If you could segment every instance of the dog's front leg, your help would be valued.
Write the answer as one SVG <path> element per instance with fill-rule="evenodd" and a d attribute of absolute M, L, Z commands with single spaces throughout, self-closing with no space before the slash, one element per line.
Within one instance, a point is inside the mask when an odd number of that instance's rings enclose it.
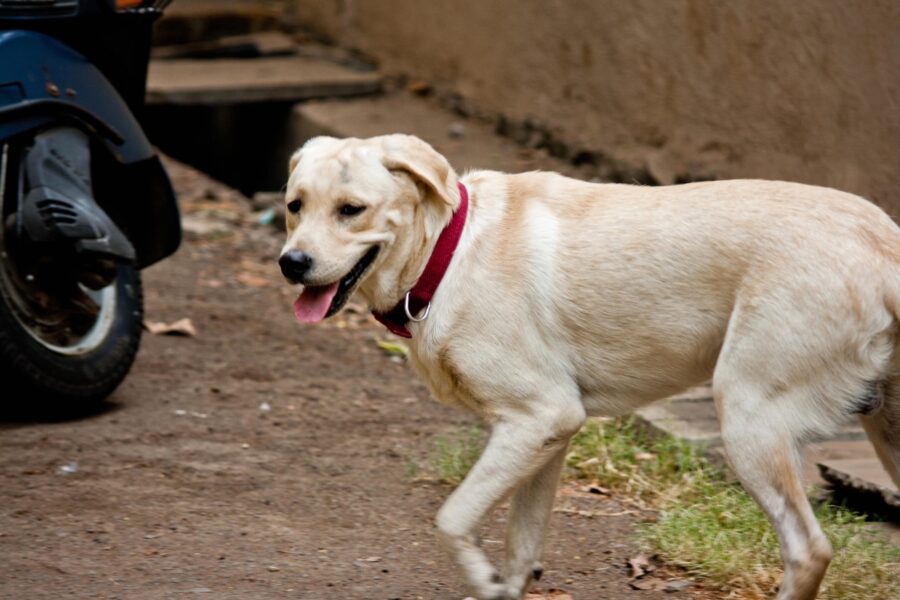
<path fill-rule="evenodd" d="M 519 487 L 512 498 L 506 540 L 506 561 L 504 571 L 506 583 L 524 593 L 532 579 L 539 580 L 543 572 L 541 561 L 544 539 L 552 510 L 561 470 L 566 453 L 566 444 L 534 476 Z"/>
<path fill-rule="evenodd" d="M 518 600 L 521 596 L 524 585 L 521 581 L 505 582 L 476 543 L 476 529 L 486 514 L 519 486 L 541 472 L 542 477 L 548 477 L 545 468 L 551 460 L 558 462 L 569 440 L 584 422 L 584 412 L 579 402 L 564 411 L 558 409 L 552 414 L 528 414 L 502 420 L 494 426 L 490 439 L 482 455 L 463 482 L 453 493 L 438 513 L 437 524 L 440 539 L 460 566 L 475 594 L 481 600 Z M 514 543 L 524 542 L 521 536 L 515 536 Z"/>

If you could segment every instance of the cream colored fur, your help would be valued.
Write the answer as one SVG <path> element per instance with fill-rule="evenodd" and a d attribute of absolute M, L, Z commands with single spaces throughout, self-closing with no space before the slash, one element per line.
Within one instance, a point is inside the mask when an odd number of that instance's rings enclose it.
<path fill-rule="evenodd" d="M 483 456 L 437 514 L 438 534 L 479 599 L 519 599 L 540 569 L 543 540 L 567 443 L 589 415 L 619 415 L 712 378 L 725 447 L 735 472 L 772 521 L 781 544 L 786 573 L 778 597 L 782 600 L 813 599 L 831 556 L 830 546 L 814 517 L 798 477 L 798 441 L 828 431 L 852 414 L 873 388 L 882 396 L 881 406 L 864 421 L 888 471 L 900 484 L 900 359 L 898 323 L 900 308 L 900 230 L 885 213 L 861 198 L 831 189 L 785 182 L 740 180 L 657 187 L 586 183 L 543 171 L 515 175 L 477 170 L 461 177 L 471 196 L 465 231 L 425 321 L 410 324 L 412 364 L 439 400 L 474 411 L 493 426 Z M 416 137 L 398 135 L 367 139 L 315 138 L 294 155 L 286 199 L 302 198 L 303 210 L 289 217 L 286 250 L 301 250 L 316 258 L 313 280 L 323 284 L 349 271 L 371 245 L 381 245 L 381 252 L 357 290 L 374 308 L 384 310 L 396 304 L 416 281 L 440 232 L 459 203 L 456 174 L 442 156 Z M 499 573 L 476 544 L 476 527 L 491 509 L 508 497 L 511 502 L 505 564 Z M 349 199 L 366 205 L 366 211 L 352 220 L 335 218 L 335 207 Z"/>

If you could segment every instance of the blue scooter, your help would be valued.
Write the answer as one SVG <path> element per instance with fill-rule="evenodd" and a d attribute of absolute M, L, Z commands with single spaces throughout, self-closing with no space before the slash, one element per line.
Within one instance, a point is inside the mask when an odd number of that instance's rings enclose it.
<path fill-rule="evenodd" d="M 0 403 L 14 395 L 36 401 L 86 403 L 107 397 L 119 384 L 132 366 L 141 338 L 143 309 L 140 270 L 175 252 L 182 234 L 177 204 L 169 179 L 136 118 L 143 106 L 152 24 L 168 2 L 137 0 L 0 0 L 0 391 Z"/>

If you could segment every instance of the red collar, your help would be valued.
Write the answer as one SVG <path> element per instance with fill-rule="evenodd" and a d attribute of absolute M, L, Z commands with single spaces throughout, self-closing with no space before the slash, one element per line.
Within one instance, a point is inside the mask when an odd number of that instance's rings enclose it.
<path fill-rule="evenodd" d="M 426 318 L 430 309 L 430 302 L 448 267 L 461 236 L 466 219 L 468 206 L 468 191 L 462 183 L 458 183 L 460 195 L 460 206 L 441 233 L 423 272 L 416 283 L 400 302 L 387 312 L 382 313 L 373 311 L 373 316 L 393 333 L 401 337 L 412 338 L 407 326 L 410 321 L 419 322 Z"/>

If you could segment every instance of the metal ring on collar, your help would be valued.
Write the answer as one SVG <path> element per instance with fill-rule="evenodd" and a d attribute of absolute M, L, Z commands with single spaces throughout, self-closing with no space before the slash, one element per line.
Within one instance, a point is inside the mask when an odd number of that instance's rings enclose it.
<path fill-rule="evenodd" d="M 407 292 L 404 301 L 404 307 L 405 313 L 408 319 L 413 322 L 422 322 L 428 317 L 430 310 L 431 303 L 429 302 L 424 308 L 424 314 L 420 317 L 415 317 L 411 314 L 409 305 L 410 297 L 410 292 Z"/>

